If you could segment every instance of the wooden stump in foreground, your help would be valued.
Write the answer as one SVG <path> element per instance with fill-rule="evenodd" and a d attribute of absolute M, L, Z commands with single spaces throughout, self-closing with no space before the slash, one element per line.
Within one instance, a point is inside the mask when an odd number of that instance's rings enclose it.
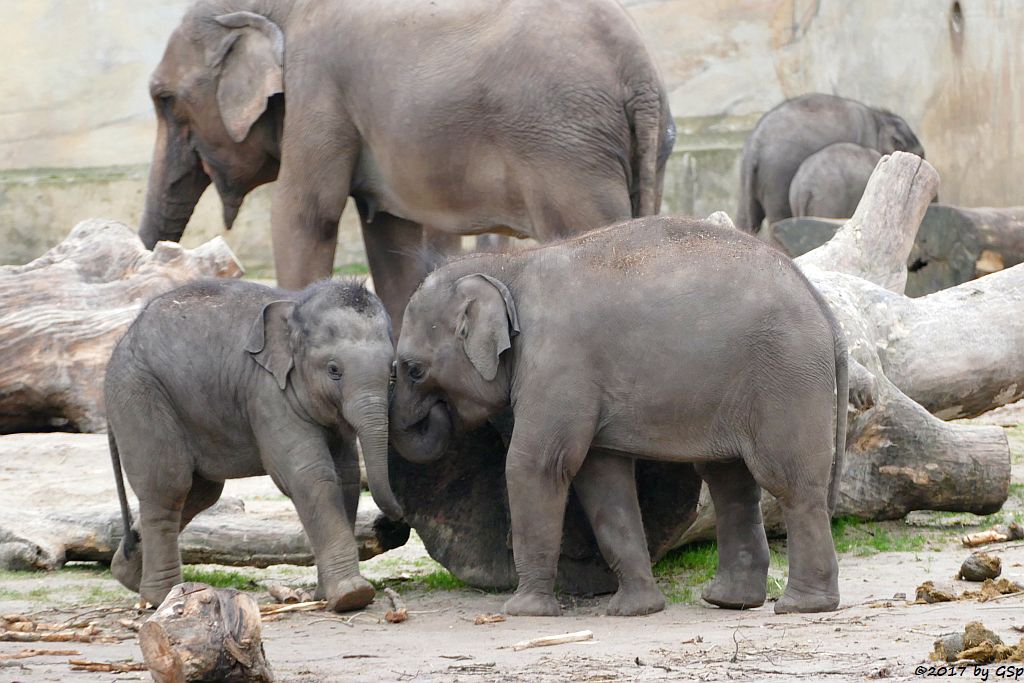
<path fill-rule="evenodd" d="M 161 242 L 151 251 L 146 250 L 132 229 L 118 222 L 95 219 L 78 223 L 65 240 L 31 263 L 21 266 L 0 266 L 0 433 L 59 429 L 92 432 L 106 430 L 102 391 L 104 373 L 112 348 L 148 299 L 200 277 L 238 277 L 244 271 L 225 242 L 218 237 L 191 251 L 175 243 Z"/>
<path fill-rule="evenodd" d="M 156 611 L 143 625 L 138 635 L 145 662 L 156 683 L 184 683 L 192 681 L 221 681 L 227 683 L 270 683 L 274 680 L 272 670 L 266 660 L 261 639 L 261 617 L 255 597 L 232 589 L 214 589 L 202 583 L 183 583 L 174 587 Z"/>

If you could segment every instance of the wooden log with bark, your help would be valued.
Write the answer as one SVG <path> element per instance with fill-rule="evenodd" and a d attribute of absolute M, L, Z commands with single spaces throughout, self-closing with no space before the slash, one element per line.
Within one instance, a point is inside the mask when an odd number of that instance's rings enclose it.
<path fill-rule="evenodd" d="M 67 561 L 91 561 L 110 562 L 123 534 L 120 512 L 115 505 L 106 508 L 94 509 L 36 511 L 19 508 L 0 507 L 0 569 L 23 570 L 51 570 L 61 568 Z M 312 550 L 296 514 L 289 519 L 271 518 L 246 514 L 242 501 L 237 499 L 223 499 L 219 504 L 197 516 L 181 534 L 179 541 L 183 562 L 187 564 L 214 564 L 232 566 L 266 567 L 277 564 L 311 566 L 315 563 Z M 375 509 L 359 511 L 355 530 L 360 560 L 366 560 L 406 543 L 411 529 L 403 522 L 394 522 Z"/>
<path fill-rule="evenodd" d="M 795 260 L 834 311 L 848 336 L 851 356 L 851 401 L 848 436 L 837 514 L 889 520 L 918 509 L 966 511 L 983 514 L 998 510 L 1008 494 L 1009 447 L 1000 428 L 947 423 L 937 417 L 974 415 L 1024 397 L 1024 283 L 1024 264 L 917 300 L 906 297 L 907 265 L 918 227 L 937 188 L 938 177 L 932 166 L 912 155 L 897 153 L 879 162 L 856 213 L 826 244 Z M 510 415 L 461 438 L 437 464 L 414 465 L 392 455 L 392 482 L 411 522 L 433 557 L 469 584 L 490 589 L 515 586 L 503 461 L 511 428 Z M 639 461 L 637 479 L 651 559 L 684 542 L 714 537 L 714 510 L 691 466 Z M 616 582 L 602 559 L 579 505 L 570 497 L 558 573 L 561 589 L 585 593 L 613 590 Z M 768 528 L 781 532 L 781 515 L 773 498 L 765 494 L 763 505 Z M 721 212 L 709 218 L 719 223 L 730 220 Z"/>
<path fill-rule="evenodd" d="M 139 633 L 139 641 L 146 665 L 156 683 L 185 683 L 189 681 L 221 681 L 229 683 L 270 683 L 275 679 L 263 649 L 261 635 L 261 616 L 257 602 L 252 596 L 232 589 L 214 589 L 204 584 L 188 582 L 175 586 L 155 612 L 143 625 Z"/>
<path fill-rule="evenodd" d="M 913 246 L 907 258 L 908 280 L 903 293 L 910 297 L 924 296 L 1024 262 L 1024 207 L 994 208 L 968 208 L 930 203 L 922 220 Z M 787 219 L 772 225 L 764 232 L 765 239 L 781 248 L 793 257 L 797 257 L 829 241 L 846 221 L 820 218 L 804 217 Z"/>
<path fill-rule="evenodd" d="M 238 277 L 244 271 L 226 243 L 218 237 L 191 251 L 171 242 L 161 242 L 151 251 L 146 250 L 131 227 L 112 221 L 93 219 L 77 224 L 65 240 L 31 263 L 21 266 L 0 266 L 0 433 L 61 429 L 75 431 L 105 431 L 105 417 L 102 399 L 103 376 L 111 350 L 146 300 L 199 277 Z"/>

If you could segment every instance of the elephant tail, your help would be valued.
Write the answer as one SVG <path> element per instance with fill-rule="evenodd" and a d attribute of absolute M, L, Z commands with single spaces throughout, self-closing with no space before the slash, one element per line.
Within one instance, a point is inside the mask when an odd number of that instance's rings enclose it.
<path fill-rule="evenodd" d="M 766 215 L 762 205 L 756 195 L 757 162 L 750 138 L 749 137 L 743 148 L 740 176 L 740 197 L 735 224 L 740 230 L 753 234 L 757 234 Z"/>
<path fill-rule="evenodd" d="M 633 218 L 656 215 L 660 209 L 661 197 L 661 186 L 664 168 L 675 141 L 676 128 L 663 93 L 649 90 L 640 90 L 626 102 L 626 112 L 630 126 L 632 153 L 632 176 L 630 180 L 630 194 Z"/>
<path fill-rule="evenodd" d="M 815 290 L 832 327 L 835 347 L 836 403 L 835 450 L 832 466 L 831 480 L 828 498 L 828 507 L 830 515 L 834 513 L 837 505 L 843 467 L 843 460 L 845 455 L 848 424 L 847 415 L 847 408 L 849 400 L 849 384 L 848 351 L 846 337 L 834 315 L 819 293 Z"/>
<path fill-rule="evenodd" d="M 133 528 L 133 521 L 128 503 L 120 457 L 114 434 L 108 422 L 107 429 L 108 441 L 115 478 L 124 528 L 123 549 L 126 559 L 131 557 L 140 539 L 137 533 Z"/>

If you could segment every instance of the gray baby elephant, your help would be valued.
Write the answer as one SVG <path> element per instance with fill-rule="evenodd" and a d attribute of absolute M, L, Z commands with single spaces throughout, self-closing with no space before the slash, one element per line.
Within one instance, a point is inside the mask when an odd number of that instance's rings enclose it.
<path fill-rule="evenodd" d="M 292 498 L 314 551 L 318 569 L 318 594 L 336 612 L 360 608 L 372 601 L 375 589 L 359 574 L 357 547 L 353 531 L 359 495 L 356 436 L 362 444 L 373 500 L 390 518 L 401 518 L 402 512 L 389 487 L 387 456 L 388 385 L 393 353 L 389 320 L 379 300 L 356 281 L 323 281 L 300 292 L 288 292 L 246 282 L 217 280 L 192 283 L 156 298 L 147 305 L 114 350 L 104 381 L 110 445 L 126 533 L 111 565 L 116 578 L 147 601 L 158 605 L 182 576 L 177 536 L 195 515 L 218 501 L 226 479 L 269 474 L 282 492 Z M 140 502 L 141 549 L 132 530 L 121 467 Z"/>
<path fill-rule="evenodd" d="M 882 155 L 874 149 L 851 143 L 835 143 L 809 156 L 801 163 L 790 185 L 789 192 L 790 209 L 793 217 L 810 216 L 832 218 L 849 218 L 855 212 L 872 173 Z"/>
<path fill-rule="evenodd" d="M 703 599 L 722 607 L 747 608 L 765 603 L 769 553 L 759 505 L 761 487 L 778 497 L 789 533 L 789 581 L 776 612 L 834 610 L 839 603 L 837 563 L 830 526 L 846 433 L 847 354 L 844 336 L 824 301 L 787 257 L 741 231 L 704 221 L 651 216 L 523 252 L 476 255 L 451 262 L 430 275 L 409 302 L 397 349 L 396 384 L 390 419 L 392 443 L 405 458 L 422 463 L 439 457 L 455 431 L 472 427 L 511 406 L 515 420 L 506 465 L 514 560 L 520 584 L 503 609 L 514 615 L 558 615 L 561 610 L 553 592 L 568 489 L 574 487 L 604 556 L 620 582 L 607 610 L 613 615 L 639 615 L 664 608 L 652 575 L 634 479 L 634 458 L 694 462 L 710 490 L 717 516 L 719 563 L 716 579 L 704 590 Z"/>

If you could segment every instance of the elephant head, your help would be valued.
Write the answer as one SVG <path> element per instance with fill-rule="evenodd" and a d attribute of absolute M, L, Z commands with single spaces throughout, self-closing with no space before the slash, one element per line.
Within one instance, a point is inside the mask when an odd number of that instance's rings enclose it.
<path fill-rule="evenodd" d="M 251 325 L 245 349 L 281 391 L 291 391 L 296 399 L 292 404 L 305 413 L 304 417 L 334 430 L 354 429 L 362 448 L 371 492 L 378 507 L 392 519 L 401 519 L 403 514 L 390 486 L 388 467 L 388 385 L 393 352 L 389 319 L 380 301 L 359 282 L 330 280 L 311 285 L 295 299 L 274 301 L 265 305 Z"/>
<path fill-rule="evenodd" d="M 160 240 L 178 241 L 204 189 L 213 181 L 222 201 L 225 226 L 230 229 L 245 195 L 259 185 L 277 178 L 280 155 L 280 136 L 284 115 L 283 84 L 284 35 L 280 27 L 268 17 L 245 11 L 210 16 L 197 7 L 190 11 L 171 36 L 162 59 L 151 78 L 150 89 L 158 124 L 140 236 L 147 249 Z"/>
<path fill-rule="evenodd" d="M 517 310 L 509 288 L 498 279 L 478 272 L 448 281 L 436 274 L 427 280 L 412 298 L 406 310 L 402 332 L 397 349 L 395 388 L 390 411 L 391 441 L 401 455 L 412 462 L 431 462 L 444 453 L 454 433 L 477 426 L 509 405 L 509 371 L 502 357 L 511 347 L 511 340 L 519 331 Z"/>
<path fill-rule="evenodd" d="M 922 145 L 906 121 L 901 117 L 886 110 L 874 110 L 878 136 L 876 149 L 883 154 L 890 154 L 895 151 L 902 151 L 912 153 L 924 159 L 925 153 Z"/>

